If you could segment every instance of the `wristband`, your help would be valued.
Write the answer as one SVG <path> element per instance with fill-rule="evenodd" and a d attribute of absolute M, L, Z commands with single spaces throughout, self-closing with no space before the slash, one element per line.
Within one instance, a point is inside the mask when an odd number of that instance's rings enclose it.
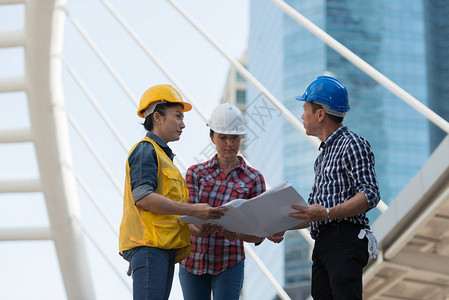
<path fill-rule="evenodd" d="M 327 221 L 331 220 L 330 219 L 330 212 L 328 207 L 326 207 L 327 215 Z"/>

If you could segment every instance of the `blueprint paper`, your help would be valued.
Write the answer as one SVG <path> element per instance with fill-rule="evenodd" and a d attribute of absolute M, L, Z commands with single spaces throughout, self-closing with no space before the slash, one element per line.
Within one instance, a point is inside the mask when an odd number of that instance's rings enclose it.
<path fill-rule="evenodd" d="M 297 212 L 290 207 L 294 204 L 305 207 L 309 206 L 297 191 L 288 182 L 284 182 L 251 199 L 236 199 L 221 206 L 229 208 L 219 220 L 202 220 L 198 218 L 190 216 L 182 216 L 178 219 L 183 222 L 199 225 L 206 224 L 217 224 L 229 231 L 264 237 L 289 229 L 303 222 L 303 220 L 299 220 L 288 216 L 289 212 Z"/>

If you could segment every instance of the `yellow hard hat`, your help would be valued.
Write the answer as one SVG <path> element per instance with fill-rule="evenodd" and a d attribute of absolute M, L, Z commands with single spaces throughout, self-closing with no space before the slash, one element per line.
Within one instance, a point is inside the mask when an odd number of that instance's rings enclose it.
<path fill-rule="evenodd" d="M 192 106 L 190 103 L 184 102 L 181 96 L 177 90 L 170 85 L 166 84 L 159 84 L 161 85 L 156 85 L 152 87 L 145 91 L 140 100 L 139 107 L 137 113 L 138 117 L 139 116 L 145 119 L 144 110 L 148 108 L 152 103 L 165 101 L 174 103 L 178 103 L 183 105 L 183 111 L 186 112 L 191 110 Z"/>

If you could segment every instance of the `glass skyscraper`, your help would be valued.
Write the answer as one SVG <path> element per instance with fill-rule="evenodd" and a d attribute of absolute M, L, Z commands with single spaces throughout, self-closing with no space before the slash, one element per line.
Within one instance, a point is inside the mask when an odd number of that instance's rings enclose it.
<path fill-rule="evenodd" d="M 282 118 L 269 102 L 248 84 L 246 99 L 246 119 L 248 124 L 245 139 L 245 155 L 257 170 L 264 169 L 263 174 L 267 184 L 273 186 L 281 181 L 283 169 L 282 148 L 277 148 L 278 145 L 282 145 Z M 273 5 L 266 1 L 251 1 L 251 8 L 250 25 L 251 31 L 249 39 L 257 37 L 262 39 L 260 45 L 249 43 L 250 48 L 247 54 L 255 62 L 250 69 L 276 97 L 282 96 L 283 82 L 283 69 L 282 65 L 283 57 L 283 38 L 281 34 L 283 25 L 282 20 L 283 13 L 277 9 L 273 9 Z M 245 262 L 245 280 L 243 290 L 243 299 L 272 299 L 275 295 L 274 288 L 251 259 L 247 258 Z M 254 249 L 275 277 L 283 284 L 284 280 L 284 246 L 266 241 Z M 267 150 L 270 151 L 268 159 L 262 159 L 267 157 Z M 263 146 L 265 140 L 268 143 Z"/>
<path fill-rule="evenodd" d="M 250 1 L 250 31 L 247 63 L 249 70 L 294 114 L 300 119 L 303 103 L 295 101 L 295 96 L 302 94 L 309 83 L 321 75 L 330 75 L 339 79 L 348 89 L 351 108 L 344 121 L 349 129 L 362 135 L 371 143 L 376 159 L 376 169 L 383 201 L 389 204 L 422 166 L 432 151 L 431 141 L 437 146 L 443 135 L 439 129 L 432 129 L 426 119 L 387 90 L 350 63 L 267 0 Z M 409 93 L 447 118 L 449 107 L 448 93 L 449 4 L 445 1 L 397 0 L 393 1 L 321 0 L 288 0 L 287 3 Z M 271 186 L 287 180 L 307 199 L 314 180 L 313 165 L 318 152 L 305 137 L 284 120 L 268 101 L 262 97 L 254 87 L 248 85 L 247 96 L 248 127 L 254 129 L 246 135 L 248 142 L 246 156 L 263 174 Z M 268 264 L 284 259 L 284 277 L 278 276 L 293 299 L 304 299 L 310 290 L 310 258 L 309 247 L 297 232 L 290 232 L 283 247 L 277 245 L 271 246 Z M 264 285 L 250 290 L 262 289 L 267 291 L 259 299 L 274 299 L 275 293 L 273 288 Z M 376 209 L 368 214 L 372 223 L 381 212 Z M 247 271 L 246 284 L 250 285 L 255 280 Z M 251 294 L 245 299 L 256 299 Z"/>
<path fill-rule="evenodd" d="M 426 46 L 428 66 L 427 75 L 428 73 L 429 97 L 429 107 L 447 120 L 449 119 L 449 52 L 449 1 L 443 0 L 426 0 L 424 5 L 426 36 Z M 445 136 L 444 132 L 432 124 L 430 130 L 430 135 L 431 149 L 434 150 Z"/>

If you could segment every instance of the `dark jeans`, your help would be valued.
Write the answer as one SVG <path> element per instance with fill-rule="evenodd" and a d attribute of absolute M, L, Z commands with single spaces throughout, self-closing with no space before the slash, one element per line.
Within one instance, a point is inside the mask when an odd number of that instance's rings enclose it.
<path fill-rule="evenodd" d="M 367 239 L 358 239 L 358 233 L 364 227 L 345 222 L 341 222 L 325 227 L 316 239 L 312 257 L 312 296 L 314 300 L 362 300 L 362 271 L 368 262 Z"/>
<path fill-rule="evenodd" d="M 175 249 L 163 249 L 151 247 L 138 247 L 130 250 L 124 251 L 124 258 L 129 261 L 131 264 L 133 280 L 133 300 L 167 300 L 169 297 L 172 285 L 175 261 Z"/>
<path fill-rule="evenodd" d="M 179 268 L 179 276 L 184 298 L 184 300 L 211 300 L 211 289 L 212 291 L 214 300 L 239 300 L 243 283 L 244 273 L 244 259 L 242 261 L 218 274 L 214 275 L 208 274 L 196 275 L 186 270 L 181 266 Z"/>

